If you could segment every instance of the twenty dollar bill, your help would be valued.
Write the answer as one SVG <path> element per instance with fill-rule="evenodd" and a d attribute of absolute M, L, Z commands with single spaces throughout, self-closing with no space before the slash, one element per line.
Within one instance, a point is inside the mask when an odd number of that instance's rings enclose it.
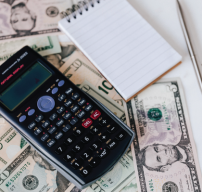
<path fill-rule="evenodd" d="M 138 191 L 143 192 L 148 192 L 152 191 L 159 192 L 193 192 L 201 192 L 201 173 L 197 156 L 197 152 L 192 133 L 190 121 L 188 113 L 188 109 L 186 104 L 185 97 L 180 79 L 169 79 L 167 80 L 162 80 L 157 82 L 135 97 L 125 105 L 126 117 L 128 125 L 136 132 L 137 136 L 133 142 L 132 149 L 138 187 Z"/>

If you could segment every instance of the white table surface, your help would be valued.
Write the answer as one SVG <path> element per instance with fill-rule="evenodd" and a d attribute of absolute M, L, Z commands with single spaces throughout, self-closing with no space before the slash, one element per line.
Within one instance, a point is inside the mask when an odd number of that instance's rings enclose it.
<path fill-rule="evenodd" d="M 196 77 L 192 63 L 190 59 L 183 34 L 178 17 L 175 0 L 128 0 L 135 9 L 157 30 L 183 57 L 182 64 L 173 70 L 164 77 L 165 78 L 180 77 L 182 81 L 188 106 L 190 119 L 195 142 L 197 149 L 199 160 L 200 166 L 202 169 L 202 94 L 198 85 Z M 186 13 L 186 18 L 189 25 L 193 30 L 190 32 L 193 38 L 194 37 L 193 41 L 197 44 L 197 49 L 199 53 L 202 53 L 202 0 L 181 0 L 183 9 Z"/>

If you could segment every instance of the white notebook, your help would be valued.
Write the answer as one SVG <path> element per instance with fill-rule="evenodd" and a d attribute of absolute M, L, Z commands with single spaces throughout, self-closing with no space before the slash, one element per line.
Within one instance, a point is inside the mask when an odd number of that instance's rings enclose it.
<path fill-rule="evenodd" d="M 115 88 L 123 98 L 127 101 L 147 86 L 154 82 L 175 66 L 180 63 L 181 57 L 141 16 L 126 0 L 90 0 L 92 2 L 72 14 L 59 21 L 59 28 L 68 35 L 77 46 L 104 76 Z"/>

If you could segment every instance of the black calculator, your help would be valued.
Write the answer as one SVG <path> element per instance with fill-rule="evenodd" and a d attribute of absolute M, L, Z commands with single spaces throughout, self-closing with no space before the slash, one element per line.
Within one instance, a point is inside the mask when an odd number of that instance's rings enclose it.
<path fill-rule="evenodd" d="M 110 170 L 124 154 L 134 138 L 134 132 L 121 121 L 109 110 L 99 102 L 77 87 L 52 65 L 37 53 L 27 46 L 15 54 L 0 66 L 0 113 L 41 155 L 71 182 L 81 189 L 86 187 L 94 182 Z"/>

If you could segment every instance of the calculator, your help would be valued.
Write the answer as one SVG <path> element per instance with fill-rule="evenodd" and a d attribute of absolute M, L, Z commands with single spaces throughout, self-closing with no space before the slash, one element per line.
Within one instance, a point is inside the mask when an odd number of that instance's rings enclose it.
<path fill-rule="evenodd" d="M 78 188 L 83 189 L 97 180 L 113 168 L 116 163 L 125 153 L 134 138 L 135 133 L 128 127 L 108 109 L 95 99 L 77 87 L 58 70 L 36 52 L 27 46 L 25 46 L 0 66 L 0 113 L 43 157 L 71 182 L 75 184 Z"/>

